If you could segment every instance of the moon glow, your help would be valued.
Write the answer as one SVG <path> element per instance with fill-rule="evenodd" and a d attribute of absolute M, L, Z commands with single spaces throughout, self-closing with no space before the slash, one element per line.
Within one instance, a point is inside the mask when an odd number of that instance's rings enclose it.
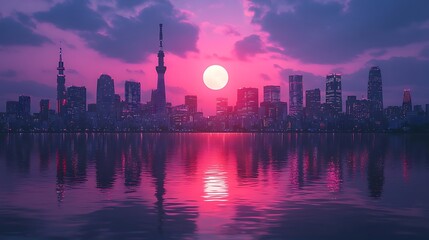
<path fill-rule="evenodd" d="M 225 68 L 219 65 L 212 65 L 208 67 L 207 67 L 203 74 L 203 80 L 205 85 L 210 89 L 215 90 L 219 90 L 225 87 L 228 82 L 228 73 Z"/>

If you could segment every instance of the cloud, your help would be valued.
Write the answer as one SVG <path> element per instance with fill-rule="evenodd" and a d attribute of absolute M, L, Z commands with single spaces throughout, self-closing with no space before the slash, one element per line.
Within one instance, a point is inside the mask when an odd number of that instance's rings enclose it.
<path fill-rule="evenodd" d="M 140 69 L 126 69 L 127 74 L 128 73 L 135 74 L 143 75 L 145 74 L 144 70 Z"/>
<path fill-rule="evenodd" d="M 0 73 L 0 77 L 8 78 L 12 78 L 16 76 L 17 76 L 17 72 L 16 71 L 11 69 L 6 69 L 8 70 L 1 70 Z"/>
<path fill-rule="evenodd" d="M 239 36 L 241 35 L 238 30 L 234 27 L 230 25 L 225 25 L 221 27 L 221 30 L 224 35 L 231 36 Z"/>
<path fill-rule="evenodd" d="M 256 54 L 265 52 L 264 45 L 260 37 L 260 36 L 254 34 L 246 37 L 241 40 L 237 41 L 234 46 L 234 51 L 238 58 L 242 60 L 246 60 L 249 57 L 255 56 Z"/>
<path fill-rule="evenodd" d="M 90 31 L 96 31 L 106 26 L 106 24 L 101 15 L 89 7 L 89 1 L 83 0 L 69 0 L 57 4 L 47 11 L 43 12 L 38 12 L 34 14 L 35 18 L 40 21 L 52 23 L 52 24 L 61 29 L 69 30 Z"/>
<path fill-rule="evenodd" d="M 184 88 L 175 86 L 166 86 L 166 90 L 171 93 L 175 95 L 185 95 L 187 92 Z"/>
<path fill-rule="evenodd" d="M 2 33 L 2 37 L 0 37 L 0 45 L 7 46 L 17 46 L 22 45 L 39 46 L 45 43 L 50 43 L 51 41 L 46 37 L 34 32 L 29 26 L 18 21 L 11 17 L 7 17 L 9 18 L 4 18 L 0 19 L 0 32 Z"/>
<path fill-rule="evenodd" d="M 367 85 L 369 70 L 371 66 L 379 66 L 382 74 L 383 88 L 383 95 L 385 103 L 385 107 L 389 105 L 400 105 L 402 102 L 402 97 L 403 89 L 407 88 L 411 89 L 413 104 L 427 104 L 427 92 L 429 92 L 429 85 L 427 84 L 429 77 L 429 60 L 420 60 L 410 57 L 396 57 L 386 60 L 375 60 L 371 61 L 362 69 L 352 74 L 343 75 L 342 82 L 343 91 L 352 93 L 359 97 L 367 95 Z"/>
<path fill-rule="evenodd" d="M 195 25 L 188 23 L 186 17 L 178 11 L 167 1 L 158 1 L 145 8 L 135 17 L 125 17 L 117 15 L 113 19 L 110 27 L 107 27 L 105 33 L 87 32 L 82 33 L 81 36 L 85 39 L 89 46 L 105 56 L 118 59 L 130 63 L 138 63 L 144 61 L 151 54 L 156 53 L 159 44 L 158 42 L 159 30 L 158 23 L 164 23 L 164 44 L 165 50 L 181 57 L 185 57 L 187 52 L 197 52 L 196 42 L 197 42 L 199 30 Z"/>
<path fill-rule="evenodd" d="M 21 81 L 10 80 L 4 79 L 0 79 L 0 86 L 2 86 L 0 89 L 0 95 L 8 95 L 13 96 L 26 95 L 43 98 L 55 98 L 56 94 L 56 88 L 54 87 L 43 84 L 36 81 L 27 80 Z"/>
<path fill-rule="evenodd" d="M 421 56 L 428 58 L 429 58 L 429 46 L 425 48 L 421 51 Z"/>
<path fill-rule="evenodd" d="M 117 7 L 126 9 L 133 8 L 146 2 L 148 2 L 148 0 L 117 0 L 116 3 L 116 5 Z"/>
<path fill-rule="evenodd" d="M 261 79 L 265 81 L 270 81 L 271 79 L 272 78 L 268 75 L 264 73 L 261 73 L 260 76 Z"/>
<path fill-rule="evenodd" d="M 425 0 L 415 0 L 412 5 L 406 1 L 377 0 L 379 1 L 365 0 L 333 1 L 302 0 L 274 1 L 251 0 L 250 10 L 253 14 L 252 22 L 261 26 L 261 29 L 269 34 L 269 40 L 283 48 L 284 54 L 299 59 L 304 62 L 328 64 L 346 62 L 367 51 L 407 45 L 429 40 L 429 31 L 422 27 L 429 18 L 429 2 Z"/>

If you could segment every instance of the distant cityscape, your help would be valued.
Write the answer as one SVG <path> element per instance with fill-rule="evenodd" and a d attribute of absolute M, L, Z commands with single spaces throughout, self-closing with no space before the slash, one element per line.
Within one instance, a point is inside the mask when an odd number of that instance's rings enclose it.
<path fill-rule="evenodd" d="M 115 91 L 112 77 L 103 73 L 97 81 L 96 103 L 87 104 L 86 86 L 74 86 L 66 87 L 65 68 L 60 47 L 57 80 L 57 93 L 56 110 L 51 108 L 51 102 L 47 99 L 40 100 L 40 111 L 31 115 L 31 96 L 19 96 L 17 101 L 6 101 L 6 113 L 0 113 L 0 132 L 87 132 L 97 131 L 106 132 L 124 131 L 175 132 L 285 132 L 289 131 L 310 132 L 344 131 L 349 132 L 421 131 L 429 131 L 429 105 L 412 105 L 411 91 L 407 89 L 403 92 L 403 106 L 383 106 L 383 88 L 381 70 L 378 66 L 370 67 L 368 79 L 367 99 L 359 99 L 355 96 L 346 96 L 345 101 L 346 108 L 343 112 L 342 82 L 340 73 L 326 75 L 325 102 L 321 102 L 321 92 L 320 88 L 305 90 L 304 96 L 303 75 L 289 75 L 289 102 L 281 102 L 280 97 L 280 86 L 269 85 L 263 87 L 263 101 L 259 103 L 259 88 L 241 88 L 237 90 L 237 100 L 235 106 L 229 104 L 228 98 L 216 98 L 216 116 L 204 116 L 202 112 L 197 111 L 198 99 L 196 95 L 184 95 L 184 104 L 175 106 L 167 102 L 164 76 L 167 69 L 164 63 L 162 24 L 160 24 L 158 62 L 156 69 L 158 76 L 156 89 L 152 90 L 150 102 L 141 103 L 141 86 L 139 82 L 126 81 L 124 99 Z"/>

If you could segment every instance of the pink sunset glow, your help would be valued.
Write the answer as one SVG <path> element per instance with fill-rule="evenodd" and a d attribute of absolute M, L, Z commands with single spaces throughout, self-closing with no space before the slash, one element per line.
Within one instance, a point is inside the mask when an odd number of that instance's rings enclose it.
<path fill-rule="evenodd" d="M 427 66 L 429 42 L 427 20 L 416 20 L 409 16 L 403 17 L 407 22 L 392 29 L 391 36 L 395 36 L 397 29 L 407 28 L 420 34 L 418 38 L 395 42 L 381 41 L 363 46 L 350 44 L 350 49 L 337 50 L 335 43 L 326 42 L 327 55 L 323 56 L 324 51 L 304 50 L 307 35 L 299 31 L 309 31 L 296 15 L 296 28 L 288 22 L 284 22 L 287 33 L 281 33 L 277 30 L 283 27 L 282 19 L 289 19 L 289 10 L 301 15 L 299 4 L 293 5 L 287 1 L 275 1 L 265 4 L 250 0 L 218 1 L 192 1 L 180 0 L 126 3 L 121 4 L 114 1 L 90 1 L 90 5 L 82 2 L 72 10 L 86 9 L 82 18 L 94 19 L 101 26 L 90 29 L 90 24 L 81 26 L 74 25 L 54 12 L 71 1 L 2 1 L 1 20 L 6 24 L 10 20 L 43 39 L 36 43 L 30 41 L 0 42 L 1 81 L 18 83 L 33 82 L 44 92 L 52 92 L 49 96 L 42 96 L 25 87 L 3 90 L 0 100 L 0 110 L 4 110 L 5 101 L 14 99 L 21 94 L 32 96 L 32 111 L 36 111 L 39 98 L 48 98 L 55 103 L 56 69 L 58 58 L 58 48 L 62 46 L 66 72 L 66 86 L 86 86 L 88 103 L 95 103 L 97 78 L 103 73 L 108 74 L 115 80 L 115 91 L 124 98 L 124 81 L 133 80 L 141 83 L 143 103 L 150 101 L 150 91 L 156 88 L 157 34 L 145 35 L 141 44 L 145 45 L 140 56 L 129 56 L 122 52 L 131 52 L 140 43 L 130 39 L 129 44 L 121 44 L 128 38 L 133 38 L 133 34 L 122 36 L 117 28 L 128 33 L 141 31 L 147 33 L 145 26 L 156 29 L 159 23 L 164 23 L 164 43 L 166 71 L 165 77 L 167 101 L 175 105 L 184 104 L 184 95 L 198 95 L 198 111 L 202 110 L 205 115 L 214 115 L 216 97 L 227 97 L 230 105 L 235 105 L 237 89 L 243 87 L 258 87 L 261 100 L 263 85 L 280 85 L 282 101 L 288 101 L 288 86 L 286 76 L 290 74 L 304 74 L 304 89 L 321 88 L 323 100 L 326 75 L 332 72 L 342 72 L 344 97 L 351 94 L 361 96 L 365 94 L 369 67 L 376 64 L 381 66 L 386 91 L 385 98 L 386 105 L 400 105 L 402 88 L 411 88 L 414 102 L 418 104 L 429 103 L 427 96 L 428 85 L 421 87 L 421 82 L 428 78 L 427 71 L 419 66 Z M 215 92 L 204 85 L 202 77 L 205 69 L 214 63 L 225 67 L 229 75 L 229 83 L 222 89 Z M 347 15 L 358 14 L 353 1 L 308 1 L 309 3 L 336 14 L 336 9 L 342 9 L 338 16 L 348 20 Z M 153 6 L 173 11 L 176 16 L 164 21 L 162 12 L 151 20 L 150 14 L 140 14 Z M 198 30 L 194 38 L 176 31 L 170 22 Z M 399 70 L 404 73 L 398 74 L 388 71 L 403 63 L 416 66 Z M 287 37 L 293 35 L 302 35 L 301 43 Z M 327 21 L 326 27 L 337 28 L 335 24 Z M 315 32 L 312 38 L 326 40 Z M 342 27 L 338 26 L 338 35 L 349 34 L 341 31 Z M 413 78 L 405 79 L 401 76 L 414 74 Z M 102 52 L 103 46 L 112 53 Z M 140 21 L 145 24 L 139 28 Z M 102 37 L 113 38 L 108 41 Z M 120 36 L 124 39 L 112 39 Z M 328 54 L 332 48 L 332 56 Z M 420 26 L 415 29 L 413 24 Z M 77 13 L 76 18 L 82 17 Z"/>

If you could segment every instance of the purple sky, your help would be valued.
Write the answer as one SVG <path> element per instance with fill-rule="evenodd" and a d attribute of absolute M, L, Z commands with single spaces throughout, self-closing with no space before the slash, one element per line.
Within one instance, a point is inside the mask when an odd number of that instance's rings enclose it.
<path fill-rule="evenodd" d="M 49 98 L 53 107 L 56 95 L 56 67 L 58 59 L 58 49 L 62 41 L 66 71 L 66 86 L 87 86 L 88 103 L 95 102 L 96 81 L 100 74 L 107 73 L 114 78 L 117 92 L 123 97 L 124 80 L 141 81 L 143 103 L 149 100 L 150 90 L 156 87 L 156 61 L 158 24 L 163 22 L 165 39 L 167 99 L 175 105 L 183 103 L 185 94 L 194 94 L 198 96 L 199 109 L 208 114 L 214 114 L 216 97 L 229 97 L 229 105 L 235 105 L 237 87 L 258 87 L 262 97 L 262 85 L 280 85 L 282 89 L 282 101 L 288 101 L 288 91 L 287 76 L 291 74 L 304 74 L 304 89 L 321 88 L 324 97 L 325 76 L 332 72 L 343 73 L 343 101 L 348 94 L 366 97 L 366 91 L 369 67 L 377 64 L 382 70 L 385 105 L 401 105 L 403 88 L 411 89 L 414 104 L 429 104 L 429 1 L 425 0 L 241 0 L 196 1 L 184 0 L 101 0 L 95 1 L 71 0 L 22 0 L 16 1 L 0 0 L 0 111 L 4 111 L 6 100 L 17 100 L 19 95 L 30 95 L 32 99 L 32 111 L 38 111 L 39 98 Z M 205 68 L 213 63 L 226 67 L 231 79 L 224 89 L 217 91 L 210 90 L 203 84 L 202 75 Z"/>

